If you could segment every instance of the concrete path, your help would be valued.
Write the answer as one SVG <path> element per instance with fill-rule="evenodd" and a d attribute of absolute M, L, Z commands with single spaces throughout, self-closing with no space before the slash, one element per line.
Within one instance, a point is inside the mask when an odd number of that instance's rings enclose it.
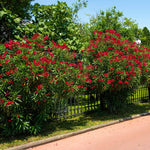
<path fill-rule="evenodd" d="M 146 116 L 145 116 L 131 120 L 130 120 L 116 124 L 102 128 L 85 133 L 74 136 L 57 141 L 43 145 L 32 148 L 27 149 L 30 150 L 150 150 L 150 115 Z"/>

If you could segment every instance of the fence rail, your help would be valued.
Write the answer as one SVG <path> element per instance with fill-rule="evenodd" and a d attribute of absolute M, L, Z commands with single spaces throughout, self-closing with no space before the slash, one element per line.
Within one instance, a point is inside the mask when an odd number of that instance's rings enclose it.
<path fill-rule="evenodd" d="M 54 106 L 52 108 L 50 115 L 50 119 L 57 119 L 70 117 L 79 115 L 83 113 L 88 112 L 95 110 L 100 107 L 100 97 L 99 97 L 95 94 L 88 94 L 90 95 L 85 94 L 83 95 L 78 95 L 66 100 L 67 99 L 64 99 L 54 102 Z M 130 99 L 129 103 L 135 103 L 144 102 L 148 102 L 150 99 L 150 93 L 149 89 L 145 86 L 141 86 L 129 97 Z"/>

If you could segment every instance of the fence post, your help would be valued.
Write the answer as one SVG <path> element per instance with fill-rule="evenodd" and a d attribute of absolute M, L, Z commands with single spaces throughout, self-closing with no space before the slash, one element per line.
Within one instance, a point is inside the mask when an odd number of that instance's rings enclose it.
<path fill-rule="evenodd" d="M 100 108 L 101 110 L 105 110 L 106 109 L 105 102 L 105 97 L 106 99 L 105 95 L 106 97 L 106 92 L 104 92 L 100 94 Z"/>
<path fill-rule="evenodd" d="M 150 100 L 150 86 L 148 86 L 148 90 L 149 96 L 149 102 Z"/>

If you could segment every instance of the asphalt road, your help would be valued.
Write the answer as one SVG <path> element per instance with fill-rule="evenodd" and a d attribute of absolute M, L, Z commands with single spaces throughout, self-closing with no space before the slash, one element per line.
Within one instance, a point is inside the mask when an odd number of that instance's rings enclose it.
<path fill-rule="evenodd" d="M 131 120 L 112 125 L 102 128 L 88 132 L 74 136 L 57 141 L 43 145 L 38 146 L 33 148 L 29 148 L 28 150 L 150 150 L 150 114 L 149 116 L 145 116 Z"/>

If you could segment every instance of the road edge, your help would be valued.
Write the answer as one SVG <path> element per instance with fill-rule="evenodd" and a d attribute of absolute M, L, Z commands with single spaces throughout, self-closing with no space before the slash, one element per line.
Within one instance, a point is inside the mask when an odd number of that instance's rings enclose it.
<path fill-rule="evenodd" d="M 72 132 L 60 135 L 59 135 L 52 137 L 36 141 L 21 145 L 13 147 L 6 149 L 7 150 L 23 150 L 31 148 L 37 146 L 45 144 L 56 141 L 66 138 L 80 134 L 94 130 L 104 127 L 108 126 L 122 122 L 137 118 L 142 117 L 148 115 L 150 115 L 150 111 L 147 112 L 139 114 L 124 118 L 116 120 L 106 123 L 98 125 L 97 125 L 87 128 Z"/>

